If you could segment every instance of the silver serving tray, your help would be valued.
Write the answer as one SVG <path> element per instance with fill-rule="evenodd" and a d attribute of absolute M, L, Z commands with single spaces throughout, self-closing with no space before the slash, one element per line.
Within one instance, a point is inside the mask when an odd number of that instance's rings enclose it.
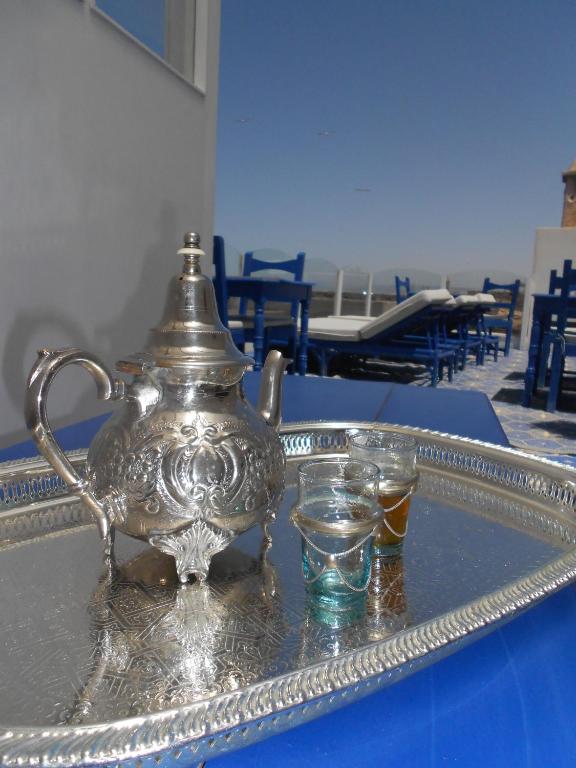
<path fill-rule="evenodd" d="M 232 750 L 321 715 L 403 677 L 448 654 L 571 581 L 576 575 L 575 470 L 505 448 L 423 430 L 356 423 L 308 423 L 283 426 L 282 438 L 288 459 L 288 488 L 276 521 L 271 527 L 272 545 L 265 545 L 259 528 L 250 530 L 214 559 L 208 586 L 178 587 L 164 557 L 141 542 L 119 535 L 116 542 L 117 568 L 103 569 L 97 533 L 83 507 L 41 459 L 0 465 L 0 663 L 0 764 L 62 766 L 114 763 L 126 766 L 188 765 L 227 750 Z M 377 588 L 371 591 L 368 613 L 346 626 L 334 627 L 308 603 L 301 575 L 299 537 L 286 518 L 294 499 L 294 470 L 302 458 L 346 453 L 346 430 L 357 426 L 399 430 L 415 436 L 419 445 L 420 484 L 410 512 L 410 526 L 402 560 L 379 573 Z M 81 468 L 85 455 L 76 452 L 73 459 Z"/>

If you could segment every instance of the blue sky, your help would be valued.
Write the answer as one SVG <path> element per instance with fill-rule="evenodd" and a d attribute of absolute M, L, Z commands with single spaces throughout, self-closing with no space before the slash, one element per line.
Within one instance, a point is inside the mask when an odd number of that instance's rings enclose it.
<path fill-rule="evenodd" d="M 567 0 L 356 0 L 222 0 L 222 12 L 215 229 L 240 250 L 264 247 L 306 251 L 309 257 L 328 259 L 340 265 L 356 264 L 372 269 L 415 267 L 443 272 L 487 266 L 525 274 L 530 271 L 535 227 L 560 225 L 562 195 L 561 173 L 576 157 L 576 79 L 574 67 L 576 4 Z"/>

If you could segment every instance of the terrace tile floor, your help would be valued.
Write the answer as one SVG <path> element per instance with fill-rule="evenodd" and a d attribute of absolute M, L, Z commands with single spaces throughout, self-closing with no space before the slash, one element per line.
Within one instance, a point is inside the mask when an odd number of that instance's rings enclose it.
<path fill-rule="evenodd" d="M 527 352 L 513 349 L 508 358 L 500 356 L 498 362 L 487 360 L 483 366 L 476 366 L 472 360 L 467 365 L 465 370 L 457 373 L 452 384 L 442 380 L 438 386 L 442 388 L 469 389 L 482 391 L 489 397 L 510 442 L 514 447 L 531 452 L 549 455 L 576 455 L 576 393 L 569 390 L 563 395 L 556 413 L 549 413 L 544 409 L 545 399 L 544 394 L 534 399 L 533 407 L 526 408 L 521 405 L 527 359 Z"/>

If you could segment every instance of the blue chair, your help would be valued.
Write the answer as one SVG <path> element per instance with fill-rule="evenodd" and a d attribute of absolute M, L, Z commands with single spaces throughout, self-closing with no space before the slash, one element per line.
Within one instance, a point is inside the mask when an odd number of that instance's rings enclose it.
<path fill-rule="evenodd" d="M 439 328 L 438 341 L 441 347 L 455 351 L 457 368 L 464 371 L 469 356 L 474 355 L 476 365 L 483 365 L 485 361 L 485 353 L 487 349 L 486 336 L 481 327 L 481 320 L 486 307 L 494 305 L 496 299 L 490 294 L 461 295 L 437 311 Z M 497 360 L 499 348 L 499 342 L 497 337 L 491 337 L 495 359 Z M 423 341 L 424 337 L 412 335 L 406 338 L 417 341 Z"/>
<path fill-rule="evenodd" d="M 248 277 L 260 272 L 267 272 L 266 277 L 275 277 L 286 280 L 285 276 L 291 276 L 294 281 L 303 281 L 305 261 L 305 252 L 298 252 L 295 258 L 285 258 L 286 254 L 280 251 L 264 249 L 244 253 L 242 276 Z M 289 313 L 278 311 L 266 311 L 264 316 L 266 325 L 265 352 L 272 348 L 288 348 L 288 353 L 292 360 L 297 360 L 299 301 L 294 301 L 289 306 Z M 240 302 L 240 317 L 246 316 L 249 299 L 242 298 Z M 288 371 L 293 372 L 296 366 L 290 365 Z"/>
<path fill-rule="evenodd" d="M 468 355 L 473 354 L 477 365 L 484 365 L 486 354 L 492 352 L 495 362 L 497 362 L 500 349 L 498 336 L 489 333 L 484 324 L 485 313 L 497 304 L 494 295 L 487 293 L 479 293 L 475 294 L 460 294 L 455 300 L 455 311 L 447 316 L 445 337 L 452 344 L 460 344 L 461 350 L 461 368 L 464 369 Z"/>
<path fill-rule="evenodd" d="M 513 328 L 513 319 L 519 293 L 520 285 L 520 281 L 518 278 L 514 283 L 506 284 L 498 284 L 491 281 L 487 276 L 484 281 L 482 293 L 489 293 L 493 291 L 504 292 L 510 293 L 510 301 L 498 301 L 491 306 L 496 310 L 503 309 L 508 310 L 504 315 L 498 314 L 493 315 L 489 314 L 484 314 L 483 325 L 484 329 L 489 332 L 490 329 L 504 331 L 505 335 L 504 355 L 508 356 L 510 351 Z"/>
<path fill-rule="evenodd" d="M 264 250 L 260 251 L 249 251 L 244 254 L 242 276 L 251 276 L 255 273 L 263 271 L 271 272 L 280 279 L 286 279 L 276 273 L 285 273 L 292 276 L 292 280 L 303 281 L 305 258 L 305 253 L 300 251 L 294 259 L 266 260 L 255 255 L 259 253 L 271 255 L 285 256 L 284 252 L 269 250 Z M 294 302 L 290 309 L 291 318 L 297 319 L 298 311 L 298 302 Z M 240 315 L 246 314 L 248 299 L 242 299 L 240 303 Z"/>
<path fill-rule="evenodd" d="M 235 344 L 243 351 L 245 342 L 254 342 L 254 317 L 247 313 L 237 313 L 231 314 L 229 310 L 226 274 L 226 259 L 225 242 L 223 237 L 216 235 L 213 239 L 213 253 L 214 275 L 213 280 L 217 304 L 220 317 L 223 323 L 231 332 Z M 279 345 L 289 343 L 292 359 L 296 360 L 298 301 L 295 309 L 291 306 L 291 312 L 296 312 L 296 321 L 292 322 L 292 316 L 280 313 L 266 313 L 264 318 L 265 334 L 265 347 L 267 351 L 276 341 L 277 336 Z M 303 266 L 304 254 L 300 254 L 302 265 L 299 275 L 303 273 Z M 241 307 L 247 305 L 247 300 L 241 299 Z M 257 269 L 271 268 L 270 266 L 260 267 L 256 264 Z M 271 262 L 274 268 L 281 263 Z"/>
<path fill-rule="evenodd" d="M 568 294 L 576 289 L 576 271 L 572 270 L 572 264 L 571 260 L 564 260 L 563 269 L 561 276 L 556 269 L 551 270 L 550 275 L 548 293 L 553 296 L 559 291 L 561 296 L 564 285 L 568 284 Z M 556 326 L 550 326 L 544 336 L 542 342 L 542 346 L 537 374 L 537 388 L 541 388 L 545 386 L 551 347 L 557 332 Z"/>
<path fill-rule="evenodd" d="M 223 324 L 228 328 L 228 297 L 226 284 L 225 247 L 224 238 L 217 235 L 213 237 L 213 262 L 214 270 L 213 281 L 216 299 L 220 318 Z"/>
<path fill-rule="evenodd" d="M 556 269 L 552 269 L 550 273 L 548 293 L 551 294 L 556 294 L 557 290 L 561 292 L 566 280 L 566 275 L 569 275 L 572 270 L 572 264 L 571 260 L 565 260 L 563 264 L 563 271 L 561 276 L 558 275 L 558 271 Z M 570 289 L 576 286 L 570 285 Z"/>
<path fill-rule="evenodd" d="M 457 350 L 459 366 L 461 370 L 465 369 L 469 355 L 473 355 L 476 365 L 484 365 L 486 347 L 485 340 L 480 327 L 480 321 L 483 314 L 484 304 L 477 296 L 460 296 L 456 298 L 454 307 L 442 315 L 441 332 L 441 341 L 446 346 L 451 346 Z M 498 343 L 496 339 L 496 350 L 498 350 Z"/>
<path fill-rule="evenodd" d="M 572 260 L 564 260 L 562 276 L 558 276 L 556 269 L 551 271 L 549 287 L 549 293 L 554 295 L 558 289 L 560 293 L 560 302 L 555 310 L 556 322 L 550 326 L 543 338 L 540 367 L 538 373 L 538 386 L 544 383 L 548 358 L 552 348 L 552 354 L 550 366 L 550 379 L 546 407 L 547 411 L 552 412 L 556 410 L 558 398 L 560 394 L 565 370 L 565 362 L 567 357 L 576 356 L 576 342 L 573 336 L 569 335 L 569 321 L 576 319 L 576 311 L 569 306 L 571 293 L 576 289 L 576 270 L 572 269 Z"/>
<path fill-rule="evenodd" d="M 226 276 L 225 245 L 223 237 L 217 235 L 213 237 L 213 260 L 214 272 L 213 281 L 219 315 L 222 322 L 231 332 L 234 342 L 240 349 L 244 349 L 244 344 L 246 340 L 246 330 L 242 321 L 237 319 L 231 323 L 228 311 L 228 296 L 226 284 Z"/>
<path fill-rule="evenodd" d="M 398 304 L 415 294 L 411 289 L 411 285 L 410 278 L 406 276 L 403 281 L 399 276 L 395 276 L 395 282 L 396 300 Z"/>

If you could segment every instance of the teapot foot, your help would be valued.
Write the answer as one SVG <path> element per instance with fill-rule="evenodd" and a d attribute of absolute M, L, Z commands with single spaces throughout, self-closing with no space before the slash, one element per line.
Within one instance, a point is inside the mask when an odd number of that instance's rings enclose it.
<path fill-rule="evenodd" d="M 269 526 L 275 521 L 276 517 L 276 508 L 268 508 L 265 513 L 263 519 L 261 523 L 261 528 L 264 540 L 271 544 L 272 540 L 272 536 L 270 532 Z"/>
<path fill-rule="evenodd" d="M 100 531 L 102 552 L 103 559 L 105 563 L 111 563 L 114 559 L 114 551 L 115 529 L 109 525 L 106 531 Z"/>
<path fill-rule="evenodd" d="M 220 530 L 209 525 L 201 519 L 184 528 L 171 534 L 155 533 L 148 538 L 151 544 L 166 554 L 172 555 L 175 559 L 176 569 L 181 583 L 187 583 L 189 576 L 193 575 L 201 582 L 206 580 L 212 556 L 227 547 L 234 537 Z"/>

